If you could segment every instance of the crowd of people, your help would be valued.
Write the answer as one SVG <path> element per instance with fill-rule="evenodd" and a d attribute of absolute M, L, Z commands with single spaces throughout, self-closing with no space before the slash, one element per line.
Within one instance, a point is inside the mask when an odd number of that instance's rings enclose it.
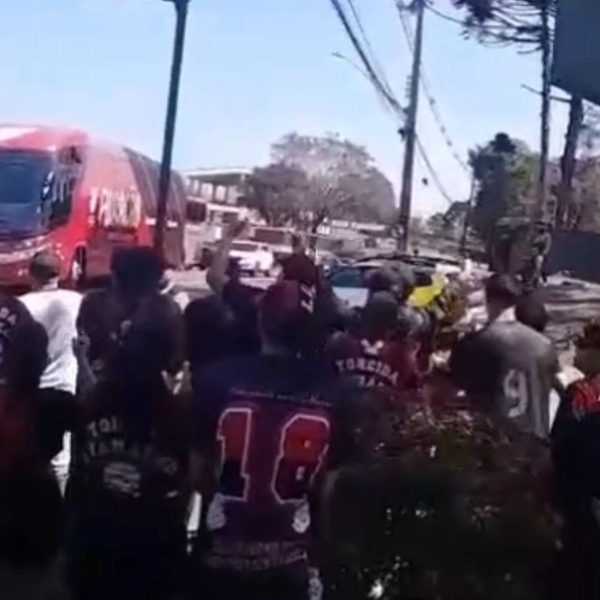
<path fill-rule="evenodd" d="M 576 365 L 582 377 L 569 386 L 561 382 L 558 355 L 544 332 L 549 316 L 536 296 L 524 296 L 510 275 L 492 275 L 485 284 L 487 321 L 480 329 L 461 334 L 453 344 L 448 361 L 432 361 L 444 315 L 439 306 L 419 310 L 408 303 L 415 281 L 408 270 L 373 272 L 366 307 L 356 314 L 340 304 L 315 264 L 300 247 L 283 264 L 279 279 L 265 291 L 243 283 L 238 264 L 229 259 L 229 248 L 242 226 L 235 226 L 225 233 L 207 276 L 213 294 L 191 301 L 182 309 L 165 277 L 160 259 L 148 248 L 124 248 L 113 255 L 111 287 L 82 294 L 59 288 L 60 259 L 44 250 L 30 261 L 32 291 L 20 298 L 0 293 L 0 594 L 3 599 L 146 600 L 189 599 L 306 600 L 328 595 L 325 548 L 338 473 L 343 466 L 367 458 L 377 443 L 380 418 L 407 402 L 449 407 L 469 404 L 552 448 L 557 510 L 563 515 L 565 560 L 583 599 L 600 597 L 595 559 L 600 549 L 600 446 L 596 443 L 600 413 L 600 325 L 592 322 L 577 341 Z M 190 544 L 188 525 L 194 493 L 202 499 Z M 552 410 L 552 396 L 561 398 L 556 416 Z"/>

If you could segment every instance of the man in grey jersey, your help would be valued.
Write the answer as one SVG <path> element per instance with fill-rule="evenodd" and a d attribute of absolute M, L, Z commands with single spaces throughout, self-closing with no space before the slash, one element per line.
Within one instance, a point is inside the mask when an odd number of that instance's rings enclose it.
<path fill-rule="evenodd" d="M 450 366 L 455 384 L 476 401 L 489 403 L 487 408 L 497 415 L 511 420 L 520 428 L 546 439 L 550 430 L 549 398 L 558 368 L 558 358 L 552 343 L 540 333 L 516 320 L 514 309 L 520 295 L 519 285 L 508 275 L 492 275 L 486 283 L 486 301 L 489 317 L 486 326 L 479 331 L 464 337 L 455 347 L 451 357 Z"/>

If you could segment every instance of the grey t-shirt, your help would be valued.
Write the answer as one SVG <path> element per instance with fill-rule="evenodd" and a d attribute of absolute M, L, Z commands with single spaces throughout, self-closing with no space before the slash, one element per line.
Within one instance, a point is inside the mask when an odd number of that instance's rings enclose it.
<path fill-rule="evenodd" d="M 493 403 L 492 409 L 498 414 L 510 419 L 520 428 L 543 438 L 549 436 L 550 426 L 549 400 L 555 376 L 558 370 L 558 357 L 550 340 L 534 330 L 516 321 L 497 321 L 477 332 L 467 336 L 457 344 L 451 359 L 451 368 L 456 383 L 468 393 L 488 397 Z"/>

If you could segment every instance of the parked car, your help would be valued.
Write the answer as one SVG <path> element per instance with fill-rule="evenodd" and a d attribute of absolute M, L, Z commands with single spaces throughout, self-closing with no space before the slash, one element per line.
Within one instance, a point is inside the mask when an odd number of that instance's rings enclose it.
<path fill-rule="evenodd" d="M 434 253 L 422 253 L 416 254 L 392 252 L 384 254 L 380 253 L 370 257 L 371 260 L 398 261 L 407 264 L 416 269 L 432 273 L 436 273 L 447 276 L 452 275 L 459 275 L 462 270 L 462 260 L 450 256 Z"/>
<path fill-rule="evenodd" d="M 368 296 L 368 289 L 367 280 L 368 274 L 377 269 L 387 268 L 393 270 L 399 266 L 406 266 L 407 262 L 387 259 L 371 259 L 337 267 L 328 275 L 328 279 L 336 295 L 350 308 L 361 308 L 366 304 Z M 416 286 L 410 300 L 414 305 L 425 306 L 442 290 L 445 284 L 445 277 L 437 272 L 430 266 L 420 266 L 410 265 L 413 269 Z"/>
<path fill-rule="evenodd" d="M 256 275 L 262 275 L 269 276 L 275 265 L 275 258 L 273 253 L 267 245 L 251 241 L 242 240 L 233 242 L 230 252 L 230 257 L 238 260 L 241 270 Z"/>

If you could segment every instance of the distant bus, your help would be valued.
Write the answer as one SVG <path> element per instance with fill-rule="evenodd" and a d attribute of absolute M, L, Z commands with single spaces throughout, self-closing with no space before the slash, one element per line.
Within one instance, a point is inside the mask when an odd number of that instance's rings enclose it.
<path fill-rule="evenodd" d="M 27 283 L 28 263 L 35 253 L 43 249 L 51 249 L 62 259 L 61 281 L 74 285 L 108 275 L 110 270 L 110 259 L 114 248 L 126 245 L 152 245 L 156 216 L 159 165 L 150 159 L 125 147 L 95 140 L 83 131 L 41 126 L 0 125 L 0 287 L 21 286 Z M 182 178 L 173 173 L 167 211 L 164 256 L 168 265 L 176 268 L 182 266 L 184 258 L 185 195 Z"/>

